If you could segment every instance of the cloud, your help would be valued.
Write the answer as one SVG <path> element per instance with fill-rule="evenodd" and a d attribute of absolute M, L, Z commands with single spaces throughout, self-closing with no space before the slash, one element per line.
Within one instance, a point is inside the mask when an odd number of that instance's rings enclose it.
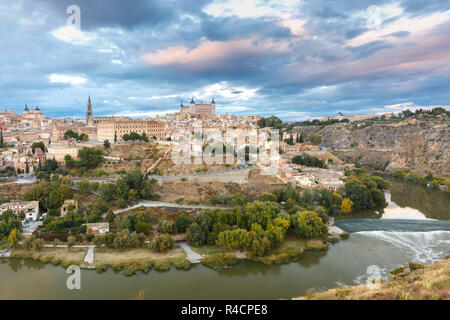
<path fill-rule="evenodd" d="M 443 12 L 437 12 L 427 16 L 414 17 L 404 16 L 401 17 L 397 20 L 384 26 L 379 29 L 372 30 L 352 39 L 348 43 L 349 46 L 357 46 L 378 40 L 389 35 L 395 34 L 397 32 L 407 32 L 415 34 L 424 33 L 428 32 L 439 25 L 450 21 L 450 10 Z"/>
<path fill-rule="evenodd" d="M 77 76 L 73 76 L 57 74 L 51 74 L 49 77 L 50 82 L 53 83 L 69 83 L 73 85 L 82 84 L 86 82 L 88 80 L 85 78 Z"/>
<path fill-rule="evenodd" d="M 156 111 L 138 111 L 130 110 L 122 111 L 113 115 L 117 116 L 128 116 L 133 118 L 150 117 L 162 116 L 170 113 L 174 113 L 179 112 L 179 109 L 168 109 L 170 110 Z"/>
<path fill-rule="evenodd" d="M 0 36 L 3 45 L 0 51 L 0 107 L 21 111 L 24 104 L 37 105 L 49 116 L 84 116 L 87 96 L 91 94 L 95 115 L 108 115 L 127 111 L 145 116 L 149 112 L 164 113 L 168 110 L 178 110 L 181 98 L 185 102 L 193 96 L 198 100 L 209 101 L 214 96 L 220 112 L 228 111 L 238 114 L 280 115 L 289 118 L 315 117 L 345 110 L 356 113 L 410 101 L 417 105 L 447 105 L 450 98 L 448 87 L 450 80 L 450 42 L 448 36 L 450 21 L 448 1 L 402 0 L 304 0 L 298 1 L 252 0 L 248 1 L 224 0 L 179 0 L 163 1 L 137 0 L 131 5 L 125 1 L 77 0 L 23 0 L 13 2 L 1 1 L 0 6 Z M 81 31 L 67 27 L 67 7 L 72 4 L 79 5 L 81 10 Z M 379 10 L 367 10 L 374 4 Z M 379 24 L 370 24 L 370 18 Z"/>
<path fill-rule="evenodd" d="M 269 51 L 275 54 L 284 54 L 289 53 L 289 47 L 287 42 L 275 42 L 271 40 L 258 39 L 254 38 L 241 39 L 226 41 L 213 41 L 205 40 L 200 43 L 196 48 L 190 49 L 182 45 L 178 45 L 155 51 L 157 52 L 148 53 L 143 56 L 143 60 L 150 65 L 159 66 L 179 66 L 191 70 L 199 70 L 211 68 L 223 62 L 235 59 L 243 59 L 256 56 L 263 55 Z"/>

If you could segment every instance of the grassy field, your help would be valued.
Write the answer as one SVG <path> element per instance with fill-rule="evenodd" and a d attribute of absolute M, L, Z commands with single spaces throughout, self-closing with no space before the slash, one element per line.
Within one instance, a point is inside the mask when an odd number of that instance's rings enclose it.
<path fill-rule="evenodd" d="M 380 284 L 378 289 L 363 285 L 345 288 L 340 287 L 323 292 L 310 292 L 307 296 L 296 298 L 299 300 L 442 300 L 448 300 L 450 297 L 450 260 L 434 263 L 423 268 L 419 268 L 410 272 L 399 272 L 389 281 Z"/>
<path fill-rule="evenodd" d="M 110 265 L 120 261 L 131 260 L 149 259 L 154 260 L 168 259 L 179 258 L 177 257 L 183 258 L 187 256 L 182 249 L 177 247 L 164 253 L 158 253 L 146 248 L 124 249 L 97 248 L 95 250 L 95 264 L 104 263 Z"/>
<path fill-rule="evenodd" d="M 66 261 L 70 261 L 74 264 L 81 265 L 83 262 L 88 248 L 73 248 L 69 250 L 68 248 L 43 248 L 39 251 L 33 249 L 15 248 L 11 254 L 11 257 L 39 260 L 45 262 L 51 262 L 58 265 L 57 261 L 61 262 Z"/>

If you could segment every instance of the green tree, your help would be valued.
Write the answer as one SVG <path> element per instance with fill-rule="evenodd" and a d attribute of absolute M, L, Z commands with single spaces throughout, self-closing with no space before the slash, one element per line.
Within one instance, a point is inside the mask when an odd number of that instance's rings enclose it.
<path fill-rule="evenodd" d="M 162 233 L 173 233 L 175 228 L 174 227 L 174 221 L 168 219 L 164 216 L 160 218 L 158 222 L 158 231 Z"/>
<path fill-rule="evenodd" d="M 69 236 L 67 240 L 67 246 L 69 249 L 70 251 L 71 249 L 75 244 L 76 242 L 76 238 L 73 236 Z"/>
<path fill-rule="evenodd" d="M 85 147 L 78 151 L 78 157 L 79 167 L 83 167 L 87 169 L 91 169 L 95 168 L 103 161 L 102 152 L 100 149 L 96 149 L 87 147 Z"/>
<path fill-rule="evenodd" d="M 162 234 L 157 236 L 151 241 L 150 245 L 151 249 L 157 252 L 164 252 L 173 248 L 174 246 L 174 241 L 172 237 L 168 234 Z"/>
<path fill-rule="evenodd" d="M 136 232 L 146 234 L 144 235 L 148 235 L 150 233 L 151 229 L 151 227 L 149 223 L 141 221 L 140 221 L 136 223 L 135 228 Z"/>
<path fill-rule="evenodd" d="M 326 226 L 323 222 L 321 218 L 313 211 L 299 211 L 294 215 L 293 220 L 293 225 L 296 232 L 299 236 L 307 238 L 325 238 L 328 234 L 328 230 Z"/>
<path fill-rule="evenodd" d="M 189 226 L 186 232 L 186 239 L 189 244 L 196 246 L 201 246 L 205 244 L 207 240 L 208 235 L 207 231 L 205 227 L 198 224 L 198 223 L 195 222 L 190 225 Z"/>
<path fill-rule="evenodd" d="M 11 248 L 12 246 L 12 248 L 16 247 L 17 244 L 21 238 L 21 234 L 20 233 L 17 229 L 13 229 L 10 233 L 8 237 L 8 242 Z"/>
<path fill-rule="evenodd" d="M 309 138 L 310 142 L 314 144 L 314 145 L 318 145 L 322 143 L 322 137 L 318 135 L 312 134 Z"/>
<path fill-rule="evenodd" d="M 177 216 L 174 222 L 174 226 L 175 232 L 179 233 L 186 232 L 186 231 L 188 227 L 192 222 L 192 219 L 191 219 L 184 214 L 181 214 Z"/>
<path fill-rule="evenodd" d="M 111 144 L 110 144 L 109 140 L 104 140 L 103 145 L 105 149 L 106 149 L 110 148 Z"/>
<path fill-rule="evenodd" d="M 87 134 L 83 133 L 81 133 L 78 138 L 78 140 L 83 141 L 87 141 L 89 140 L 89 136 Z"/>
<path fill-rule="evenodd" d="M 43 151 L 41 152 L 46 152 L 46 150 L 44 142 L 40 141 L 38 142 L 34 142 L 31 146 L 33 154 L 35 153 L 36 148 L 39 148 Z"/>
<path fill-rule="evenodd" d="M 38 239 L 34 239 L 32 245 L 33 249 L 37 251 L 41 251 L 44 246 L 44 240 L 41 238 L 36 238 Z"/>
<path fill-rule="evenodd" d="M 78 133 L 73 131 L 73 130 L 70 129 L 68 130 L 64 133 L 64 138 L 67 139 L 71 138 L 74 139 L 78 139 Z"/>

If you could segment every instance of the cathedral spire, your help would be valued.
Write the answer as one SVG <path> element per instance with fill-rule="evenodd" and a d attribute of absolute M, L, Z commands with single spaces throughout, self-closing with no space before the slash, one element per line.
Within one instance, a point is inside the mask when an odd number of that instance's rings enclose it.
<path fill-rule="evenodd" d="M 90 97 L 90 95 L 89 94 L 88 100 L 86 114 L 86 125 L 89 126 L 94 126 L 93 113 L 92 109 L 92 105 Z"/>

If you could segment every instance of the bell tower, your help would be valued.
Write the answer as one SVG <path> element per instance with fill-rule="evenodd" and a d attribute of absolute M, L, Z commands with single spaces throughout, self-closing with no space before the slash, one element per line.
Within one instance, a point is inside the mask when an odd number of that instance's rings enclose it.
<path fill-rule="evenodd" d="M 92 105 L 91 100 L 89 95 L 87 106 L 86 115 L 86 125 L 89 126 L 94 126 L 93 113 L 92 109 Z"/>

